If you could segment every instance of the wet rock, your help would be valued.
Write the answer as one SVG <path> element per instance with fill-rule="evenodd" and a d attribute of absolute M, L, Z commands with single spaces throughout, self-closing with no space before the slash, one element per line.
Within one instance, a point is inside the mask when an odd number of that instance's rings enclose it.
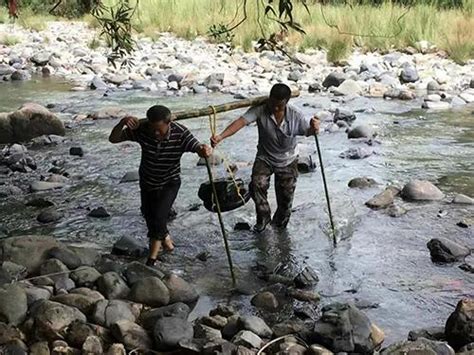
<path fill-rule="evenodd" d="M 215 90 L 220 90 L 222 86 L 224 81 L 225 75 L 224 73 L 214 73 L 210 75 L 204 80 L 204 85 L 210 90 L 217 91 Z"/>
<path fill-rule="evenodd" d="M 140 241 L 133 237 L 127 235 L 122 237 L 113 245 L 112 254 L 115 255 L 120 255 L 136 257 L 140 257 L 144 256 L 147 252 L 147 248 L 145 244 L 141 241 Z"/>
<path fill-rule="evenodd" d="M 323 86 L 319 83 L 313 83 L 309 85 L 308 90 L 309 93 L 321 92 L 323 88 Z"/>
<path fill-rule="evenodd" d="M 44 224 L 53 223 L 58 221 L 63 218 L 63 213 L 53 208 L 48 208 L 50 209 L 43 210 L 37 217 L 37 221 Z"/>
<path fill-rule="evenodd" d="M 139 262 L 134 262 L 127 264 L 124 273 L 129 285 L 131 286 L 137 282 L 137 281 L 147 277 L 156 277 L 160 279 L 164 278 L 165 274 L 163 272 L 156 268 L 149 267 Z"/>
<path fill-rule="evenodd" d="M 68 328 L 65 336 L 65 340 L 67 340 L 67 343 L 74 347 L 78 348 L 82 348 L 84 343 L 89 336 L 96 336 L 99 334 L 98 325 L 83 322 L 79 321 L 75 321 L 70 324 Z"/>
<path fill-rule="evenodd" d="M 441 200 L 444 196 L 442 192 L 438 188 L 428 181 L 420 180 L 414 180 L 405 185 L 400 195 L 405 199 L 411 201 L 424 201 Z"/>
<path fill-rule="evenodd" d="M 66 342 L 62 341 L 54 341 L 52 345 L 52 350 L 51 354 L 54 355 L 80 355 L 81 351 L 78 349 L 73 348 L 69 346 Z"/>
<path fill-rule="evenodd" d="M 474 342 L 474 298 L 464 298 L 458 302 L 456 309 L 449 317 L 446 323 L 445 330 L 446 339 L 451 346 L 456 350 L 470 343 Z"/>
<path fill-rule="evenodd" d="M 88 215 L 89 217 L 98 218 L 105 218 L 110 217 L 110 215 L 104 207 L 100 207 L 92 209 Z"/>
<path fill-rule="evenodd" d="M 15 340 L 15 339 L 24 340 L 24 336 L 19 329 L 11 325 L 5 324 L 7 323 L 0 322 L 0 345 L 6 344 L 11 342 Z"/>
<path fill-rule="evenodd" d="M 336 123 L 339 121 L 343 121 L 350 124 L 351 123 L 356 120 L 356 116 L 352 111 L 345 109 L 337 108 L 333 117 L 333 121 Z"/>
<path fill-rule="evenodd" d="M 205 339 L 210 342 L 211 341 L 215 341 L 220 340 L 222 339 L 222 335 L 220 331 L 211 327 L 201 324 L 197 323 L 194 327 L 194 337 L 197 338 L 201 339 Z"/>
<path fill-rule="evenodd" d="M 127 75 L 115 74 L 105 73 L 107 74 L 104 74 L 103 78 L 105 82 L 114 84 L 118 86 L 122 84 L 124 82 L 128 80 L 128 76 Z"/>
<path fill-rule="evenodd" d="M 27 298 L 27 302 L 28 306 L 30 306 L 35 302 L 39 300 L 46 300 L 50 299 L 52 295 L 54 290 L 52 287 L 48 286 L 40 286 L 36 287 L 34 286 L 24 285 L 23 287 L 25 291 Z"/>
<path fill-rule="evenodd" d="M 309 173 L 315 171 L 317 166 L 315 161 L 311 155 L 307 156 L 303 156 L 305 157 L 298 156 L 298 160 L 297 164 L 298 168 L 298 172 L 303 174 L 305 173 Z"/>
<path fill-rule="evenodd" d="M 348 137 L 349 139 L 368 138 L 373 138 L 375 134 L 373 128 L 367 125 L 359 125 L 352 128 L 350 129 L 348 133 Z"/>
<path fill-rule="evenodd" d="M 42 51 L 34 54 L 30 59 L 31 62 L 38 66 L 43 66 L 47 65 L 51 58 L 51 53 L 50 53 L 46 51 Z"/>
<path fill-rule="evenodd" d="M 319 278 L 317 274 L 311 267 L 307 266 L 294 278 L 294 283 L 297 288 L 305 288 L 315 286 L 319 282 Z"/>
<path fill-rule="evenodd" d="M 95 76 L 90 83 L 89 86 L 92 90 L 106 90 L 109 88 L 107 84 L 106 84 L 104 80 L 98 76 Z"/>
<path fill-rule="evenodd" d="M 179 318 L 186 320 L 191 311 L 188 305 L 179 302 L 170 305 L 145 311 L 141 316 L 141 320 L 140 322 L 145 329 L 152 329 L 156 323 L 158 319 L 166 317 L 170 317 Z"/>
<path fill-rule="evenodd" d="M 38 192 L 63 188 L 65 185 L 64 183 L 60 183 L 41 181 L 37 181 L 30 184 L 30 191 L 33 192 Z"/>
<path fill-rule="evenodd" d="M 77 286 L 82 287 L 92 287 L 101 276 L 101 275 L 96 269 L 92 267 L 88 267 L 84 266 L 85 267 L 80 267 L 79 269 L 72 272 L 71 274 L 71 278 L 75 283 Z"/>
<path fill-rule="evenodd" d="M 464 204 L 473 205 L 474 203 L 474 199 L 468 196 L 461 194 L 457 194 L 454 198 L 452 202 L 452 203 L 457 204 Z"/>
<path fill-rule="evenodd" d="M 139 176 L 138 171 L 129 171 L 124 175 L 120 181 L 120 183 L 124 183 L 133 182 L 139 181 Z"/>
<path fill-rule="evenodd" d="M 357 160 L 358 159 L 363 159 L 368 157 L 374 154 L 373 150 L 368 148 L 362 147 L 359 147 L 355 148 L 350 148 L 339 155 L 341 158 Z"/>
<path fill-rule="evenodd" d="M 261 292 L 254 296 L 251 300 L 251 304 L 258 308 L 265 309 L 265 310 L 274 311 L 278 309 L 279 308 L 279 304 L 277 299 L 273 293 L 266 291 L 265 292 Z"/>
<path fill-rule="evenodd" d="M 403 83 L 411 83 L 415 82 L 419 80 L 419 76 L 417 71 L 415 67 L 408 65 L 406 65 L 402 70 L 399 77 L 402 84 Z"/>
<path fill-rule="evenodd" d="M 164 284 L 165 284 L 169 291 L 169 302 L 172 303 L 181 302 L 189 304 L 195 301 L 199 298 L 199 295 L 194 287 L 189 283 L 180 277 L 174 274 L 171 274 L 163 279 Z"/>
<path fill-rule="evenodd" d="M 48 259 L 41 265 L 40 270 L 40 275 L 47 275 L 54 281 L 55 281 L 61 278 L 67 277 L 68 275 L 69 270 L 66 265 L 59 260 L 57 259 Z M 57 273 L 62 273 L 59 275 L 51 275 L 54 274 L 59 274 Z"/>
<path fill-rule="evenodd" d="M 261 338 L 257 335 L 251 332 L 251 331 L 244 330 L 236 334 L 232 341 L 235 345 L 238 345 L 246 347 L 253 349 L 258 349 L 262 346 L 263 342 Z"/>
<path fill-rule="evenodd" d="M 429 340 L 440 341 L 444 341 L 445 339 L 445 328 L 443 327 L 432 327 L 430 328 L 415 330 L 410 331 L 408 335 L 408 340 L 411 341 L 415 341 L 419 339 L 420 338 L 424 338 Z"/>
<path fill-rule="evenodd" d="M 360 86 L 355 80 L 347 79 L 334 90 L 334 95 L 339 96 L 357 96 L 362 94 L 362 89 Z"/>
<path fill-rule="evenodd" d="M 15 284 L 6 285 L 0 288 L 0 320 L 8 324 L 14 325 L 18 325 L 22 323 L 26 317 L 27 307 L 27 297 L 25 292 L 23 288 Z"/>
<path fill-rule="evenodd" d="M 116 120 L 121 119 L 130 114 L 122 108 L 120 107 L 106 107 L 101 109 L 90 114 L 89 117 L 93 119 L 94 120 L 98 120 L 109 119 Z"/>
<path fill-rule="evenodd" d="M 98 301 L 94 298 L 84 295 L 80 294 L 76 294 L 70 293 L 72 294 L 66 294 L 55 296 L 50 300 L 56 302 L 69 306 L 74 307 L 78 309 L 86 315 L 91 314 L 94 309 L 95 305 Z"/>
<path fill-rule="evenodd" d="M 454 351 L 447 343 L 434 341 L 422 338 L 421 338 L 413 342 L 409 341 L 395 343 L 391 345 L 385 349 L 379 354 L 384 355 L 392 355 L 415 354 L 420 354 L 443 355 L 454 355 Z"/>
<path fill-rule="evenodd" d="M 35 327 L 35 333 L 39 336 L 49 340 L 57 339 L 60 335 L 72 322 L 77 320 L 83 322 L 87 321 L 85 315 L 76 308 L 68 306 L 52 301 L 47 300 L 40 303 L 33 311 L 31 315 L 34 321 Z"/>
<path fill-rule="evenodd" d="M 201 323 L 210 327 L 221 330 L 226 326 L 228 322 L 227 318 L 221 316 L 215 315 L 217 316 L 210 316 L 204 317 L 201 319 Z"/>
<path fill-rule="evenodd" d="M 82 347 L 82 352 L 89 355 L 92 354 L 100 355 L 103 354 L 103 350 L 102 343 L 99 337 L 95 336 L 91 336 L 87 337 Z"/>
<path fill-rule="evenodd" d="M 393 202 L 396 196 L 400 193 L 400 189 L 394 186 L 389 186 L 382 192 L 378 194 L 371 199 L 365 203 L 366 206 L 374 210 L 387 208 L 389 205 L 393 204 Z"/>
<path fill-rule="evenodd" d="M 462 259 L 466 256 L 470 254 L 470 249 L 464 246 L 452 241 L 445 238 L 439 238 L 431 239 L 427 244 L 427 246 L 430 251 L 431 256 L 431 260 L 434 262 L 447 263 L 456 261 Z"/>
<path fill-rule="evenodd" d="M 358 188 L 362 189 L 371 187 L 377 185 L 377 183 L 374 179 L 366 177 L 358 177 L 360 178 L 355 178 L 349 181 L 348 186 L 351 188 Z"/>
<path fill-rule="evenodd" d="M 125 355 L 127 354 L 125 348 L 123 344 L 112 344 L 106 354 L 109 355 Z"/>
<path fill-rule="evenodd" d="M 70 269 L 74 269 L 78 268 L 81 264 L 81 260 L 80 259 L 74 252 L 67 248 L 60 246 L 62 247 L 57 247 L 53 248 L 48 252 L 48 256 L 51 258 L 57 259 L 67 266 Z"/>
<path fill-rule="evenodd" d="M 332 72 L 325 78 L 322 84 L 325 88 L 333 87 L 337 87 L 343 83 L 346 79 L 346 74 L 338 72 Z"/>
<path fill-rule="evenodd" d="M 307 353 L 309 355 L 333 355 L 333 352 L 332 352 L 326 348 L 320 345 L 314 344 L 315 345 L 311 345 Z"/>
<path fill-rule="evenodd" d="M 0 267 L 0 269 L 1 269 L 7 272 L 10 277 L 14 280 L 19 280 L 23 279 L 27 276 L 28 272 L 27 268 L 22 265 L 17 264 L 10 261 L 3 261 L 3 262 Z"/>
<path fill-rule="evenodd" d="M 130 292 L 129 288 L 123 279 L 115 272 L 107 272 L 100 277 L 97 282 L 98 290 L 108 299 L 115 299 L 126 298 Z"/>
<path fill-rule="evenodd" d="M 352 305 L 348 304 L 335 303 L 322 308 L 322 316 L 315 324 L 312 339 L 319 344 L 323 345 L 335 352 L 346 352 L 369 353 L 373 351 L 379 344 L 375 343 L 373 338 L 379 338 L 372 335 L 373 328 L 371 322 L 365 314 Z"/>
<path fill-rule="evenodd" d="M 227 318 L 227 323 L 221 331 L 222 335 L 224 338 L 229 340 L 233 338 L 239 331 L 239 321 L 240 317 L 238 315 L 234 315 Z"/>
<path fill-rule="evenodd" d="M 247 222 L 237 222 L 234 227 L 234 230 L 237 231 L 246 231 L 251 230 L 251 227 L 249 223 Z"/>
<path fill-rule="evenodd" d="M 219 304 L 216 308 L 210 311 L 209 315 L 212 316 L 219 315 L 228 318 L 238 314 L 234 307 L 222 304 Z"/>
<path fill-rule="evenodd" d="M 86 266 L 94 266 L 99 260 L 101 256 L 101 254 L 99 250 L 89 247 L 73 246 L 69 246 L 69 249 L 75 253 L 79 258 L 81 261 L 81 265 Z"/>
<path fill-rule="evenodd" d="M 106 298 L 104 296 L 97 291 L 91 289 L 86 287 L 78 287 L 80 288 L 76 288 L 70 291 L 70 294 L 77 294 L 84 295 L 88 297 L 93 300 L 98 301 L 103 300 Z"/>
<path fill-rule="evenodd" d="M 63 136 L 65 133 L 65 129 L 62 121 L 54 114 L 44 107 L 40 105 L 32 103 L 26 103 L 17 110 L 8 114 L 0 114 L 0 144 L 28 141 L 33 138 L 46 134 L 53 134 Z"/>
<path fill-rule="evenodd" d="M 443 101 L 424 101 L 422 104 L 422 108 L 424 109 L 443 110 L 448 109 L 451 107 L 450 103 Z"/>
<path fill-rule="evenodd" d="M 289 295 L 293 298 L 300 301 L 304 302 L 317 303 L 320 301 L 320 296 L 317 292 L 306 290 L 293 289 L 289 291 Z"/>
<path fill-rule="evenodd" d="M 398 218 L 402 216 L 407 213 L 407 210 L 404 208 L 400 206 L 393 204 L 391 204 L 386 208 L 385 213 L 389 216 L 393 218 Z"/>
<path fill-rule="evenodd" d="M 2 346 L 0 346 L 0 354 L 17 355 L 28 355 L 28 351 L 27 353 L 28 348 L 27 347 L 21 340 L 16 339 L 11 342 Z"/>
<path fill-rule="evenodd" d="M 50 355 L 50 349 L 47 341 L 40 341 L 42 342 L 37 342 L 31 345 L 29 349 L 30 351 L 30 355 Z"/>
<path fill-rule="evenodd" d="M 182 318 L 176 317 L 165 317 L 158 319 L 154 327 L 153 334 L 157 350 L 171 350 L 177 348 L 181 342 L 191 341 L 194 335 L 194 330 L 192 324 Z"/>
<path fill-rule="evenodd" d="M 72 156 L 77 156 L 82 157 L 84 155 L 84 151 L 83 151 L 82 147 L 71 147 L 69 151 L 69 154 Z"/>
<path fill-rule="evenodd" d="M 8 272 L 7 270 L 6 270 L 2 267 L 0 267 L 0 287 L 6 284 L 9 284 L 13 280 L 11 276 Z"/>
<path fill-rule="evenodd" d="M 137 324 L 126 320 L 122 320 L 115 323 L 111 326 L 111 331 L 114 337 L 123 344 L 127 350 L 140 349 L 151 349 L 153 346 L 151 339 L 145 330 Z"/>
<path fill-rule="evenodd" d="M 67 292 L 75 288 L 76 286 L 73 280 L 68 277 L 60 277 L 62 278 L 58 278 L 55 282 L 54 287 L 56 294 Z"/>
<path fill-rule="evenodd" d="M 273 326 L 272 330 L 275 337 L 280 337 L 293 334 L 300 334 L 306 330 L 306 326 L 304 322 L 302 320 L 298 319 L 292 319 L 285 322 L 279 323 Z"/>
<path fill-rule="evenodd" d="M 145 304 L 152 307 L 158 307 L 167 305 L 170 301 L 170 293 L 165 285 L 159 278 L 155 277 L 146 277 L 134 283 L 130 292 L 129 297 L 132 300 L 136 302 Z"/>
<path fill-rule="evenodd" d="M 11 78 L 12 81 L 24 81 L 29 80 L 31 76 L 30 75 L 28 71 L 24 70 L 16 70 L 16 71 L 12 73 L 10 78 Z"/>
<path fill-rule="evenodd" d="M 137 316 L 133 311 L 132 306 L 127 302 L 119 300 L 114 300 L 110 301 L 106 300 L 101 300 L 96 303 L 95 308 L 91 317 L 94 322 L 102 326 L 109 327 L 113 324 L 121 320 L 127 320 L 131 322 L 136 322 Z"/>
<path fill-rule="evenodd" d="M 431 80 L 433 81 L 428 82 L 427 86 L 427 90 L 430 92 L 436 92 L 440 91 L 441 87 L 437 81 Z"/>
<path fill-rule="evenodd" d="M 258 317 L 254 316 L 244 316 L 239 318 L 238 323 L 238 327 L 242 330 L 246 330 L 250 331 L 263 338 L 271 338 L 272 334 L 271 328 L 266 324 L 264 320 Z"/>
<path fill-rule="evenodd" d="M 468 228 L 474 225 L 474 218 L 472 217 L 468 217 L 466 218 L 465 218 L 456 224 L 458 226 L 464 228 Z"/>

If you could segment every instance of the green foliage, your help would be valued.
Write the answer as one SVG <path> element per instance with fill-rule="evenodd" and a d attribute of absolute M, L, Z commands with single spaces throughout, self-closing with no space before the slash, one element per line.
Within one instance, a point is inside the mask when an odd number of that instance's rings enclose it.
<path fill-rule="evenodd" d="M 342 39 L 335 39 L 330 43 L 329 48 L 327 54 L 327 61 L 336 64 L 347 58 L 350 53 L 350 44 L 348 40 Z"/>
<path fill-rule="evenodd" d="M 1 36 L 0 34 L 0 44 L 8 46 L 13 46 L 21 42 L 19 38 L 13 35 L 6 34 L 2 34 Z"/>
<path fill-rule="evenodd" d="M 94 50 L 100 47 L 101 44 L 99 39 L 95 37 L 90 41 L 89 40 L 88 47 L 93 50 Z"/>

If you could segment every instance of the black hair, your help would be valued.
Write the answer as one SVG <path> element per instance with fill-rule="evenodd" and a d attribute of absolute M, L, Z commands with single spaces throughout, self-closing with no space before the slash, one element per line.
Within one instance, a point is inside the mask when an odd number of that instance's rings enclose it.
<path fill-rule="evenodd" d="M 171 112 L 166 106 L 158 105 L 154 105 L 147 110 L 146 115 L 147 119 L 151 122 L 156 122 L 163 121 L 168 124 L 171 120 Z"/>
<path fill-rule="evenodd" d="M 291 96 L 291 90 L 287 85 L 280 83 L 274 85 L 273 86 L 270 92 L 270 97 L 276 100 L 280 101 L 285 100 L 289 100 Z"/>

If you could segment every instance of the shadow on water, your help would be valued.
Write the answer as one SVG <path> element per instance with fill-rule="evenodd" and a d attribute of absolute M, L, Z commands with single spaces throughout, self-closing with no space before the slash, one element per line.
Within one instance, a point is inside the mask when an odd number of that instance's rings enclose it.
<path fill-rule="evenodd" d="M 342 160 L 338 154 L 351 147 L 368 147 L 364 142 L 349 141 L 343 131 L 320 136 L 339 242 L 336 249 L 332 245 L 323 187 L 319 171 L 299 176 L 292 219 L 286 232 L 269 230 L 259 235 L 246 231 L 232 231 L 235 223 L 241 221 L 254 222 L 253 203 L 224 214 L 240 289 L 248 293 L 256 291 L 263 285 L 252 270 L 257 263 L 292 269 L 300 269 L 307 265 L 318 271 L 320 282 L 316 288 L 323 296 L 323 304 L 335 301 L 356 300 L 379 304 L 377 308 L 367 309 L 368 316 L 386 332 L 388 342 L 404 338 L 410 329 L 443 324 L 461 296 L 474 294 L 474 278 L 455 266 L 440 267 L 431 262 L 426 244 L 433 237 L 447 237 L 472 246 L 473 230 L 456 227 L 458 220 L 473 214 L 473 207 L 447 204 L 453 193 L 460 192 L 474 196 L 474 121 L 471 109 L 437 112 L 418 111 L 405 103 L 359 98 L 340 105 L 358 111 L 358 122 L 373 125 L 378 132 L 377 142 L 370 147 L 377 153 L 363 160 Z M 52 148 L 31 148 L 39 166 L 33 177 L 46 176 L 54 159 L 65 159 L 65 169 L 71 174 L 72 185 L 64 190 L 33 195 L 50 198 L 66 216 L 59 224 L 43 226 L 36 222 L 37 209 L 24 207 L 23 196 L 1 201 L 0 217 L 3 225 L 15 234 L 52 234 L 63 240 L 79 244 L 92 245 L 107 251 L 120 236 L 131 235 L 145 242 L 146 229 L 139 212 L 139 189 L 137 183 L 118 184 L 125 172 L 138 169 L 140 149 L 132 143 L 111 146 L 106 140 L 114 122 L 102 121 L 88 125 L 74 124 L 67 134 L 69 143 Z M 187 154 L 182 159 L 182 186 L 175 206 L 179 215 L 169 226 L 176 241 L 176 253 L 165 258 L 167 266 L 193 280 L 203 295 L 193 313 L 193 318 L 203 314 L 218 301 L 238 302 L 240 307 L 253 311 L 247 295 L 233 293 L 217 217 L 201 207 L 198 211 L 190 211 L 190 207 L 200 202 L 196 191 L 207 178 L 205 167 L 196 166 L 197 157 Z M 0 93 L 0 104 L 4 111 L 14 109 L 25 101 L 34 100 L 44 104 L 53 103 L 67 122 L 75 113 L 88 113 L 102 107 L 119 105 L 142 117 L 147 107 L 158 102 L 180 109 L 217 104 L 230 100 L 228 95 L 174 97 L 164 98 L 152 93 L 135 92 L 113 93 L 107 97 L 95 92 L 73 93 L 63 91 L 62 82 L 55 91 L 49 85 L 8 87 L 16 92 L 14 101 Z M 425 204 L 395 202 L 408 212 L 395 219 L 380 211 L 372 211 L 363 206 L 365 202 L 389 184 L 403 184 L 414 178 L 426 179 L 436 182 L 449 195 L 444 201 Z M 228 139 L 219 149 L 231 161 L 239 163 L 238 176 L 248 179 L 256 149 L 257 130 L 248 126 L 244 131 Z M 210 139 L 207 116 L 184 123 L 203 141 Z M 349 179 L 367 175 L 379 182 L 378 186 L 364 190 L 351 190 L 346 186 Z M 326 107 L 335 107 L 328 98 L 312 96 L 293 101 L 307 113 L 314 113 L 305 103 Z M 88 209 L 104 205 L 112 216 L 108 219 L 98 220 L 87 217 Z M 300 154 L 315 154 L 314 139 L 300 138 Z M 218 124 L 220 130 L 242 111 L 219 115 Z M 81 145 L 86 152 L 83 158 L 68 156 L 70 145 Z M 28 178 L 15 173 L 12 180 L 26 190 Z M 204 263 L 195 257 L 204 250 L 211 258 Z M 225 175 L 224 167 L 214 167 L 215 176 Z M 270 204 L 275 207 L 274 191 L 270 189 Z M 442 218 L 438 217 L 439 209 L 448 212 Z M 377 110 L 363 111 L 371 106 Z"/>

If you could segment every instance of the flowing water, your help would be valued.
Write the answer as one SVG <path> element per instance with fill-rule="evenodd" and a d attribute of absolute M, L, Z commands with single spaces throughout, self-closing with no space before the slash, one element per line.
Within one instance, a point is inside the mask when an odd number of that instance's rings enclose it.
<path fill-rule="evenodd" d="M 330 237 L 326 205 L 320 172 L 300 175 L 294 202 L 295 210 L 286 233 L 269 230 L 259 235 L 246 231 L 233 231 L 234 224 L 242 220 L 254 224 L 253 202 L 224 215 L 239 287 L 254 291 L 263 286 L 251 270 L 258 263 L 282 267 L 301 268 L 308 265 L 318 272 L 321 280 L 315 289 L 323 294 L 322 303 L 357 299 L 379 307 L 365 310 L 370 318 L 386 332 L 386 343 L 405 338 L 410 329 L 443 324 L 461 296 L 474 295 L 474 277 L 454 265 L 440 266 L 432 264 L 426 244 L 431 238 L 446 237 L 474 247 L 472 227 L 465 229 L 455 226 L 461 219 L 474 214 L 473 207 L 446 203 L 455 192 L 474 196 L 474 114 L 472 107 L 453 111 L 430 112 L 419 110 L 420 104 L 360 98 L 346 102 L 334 102 L 323 96 L 307 96 L 292 100 L 308 114 L 327 108 L 345 107 L 357 111 L 357 121 L 374 125 L 379 134 L 371 148 L 364 142 L 349 141 L 343 131 L 321 134 L 320 139 L 339 242 L 334 250 Z M 121 236 L 130 235 L 145 241 L 146 229 L 139 210 L 140 203 L 138 183 L 118 184 L 125 172 L 138 169 L 140 148 L 132 143 L 117 145 L 108 144 L 107 137 L 115 122 L 107 121 L 77 124 L 71 122 L 72 114 L 92 112 L 102 107 L 118 105 L 141 117 L 151 104 L 164 104 L 175 110 L 221 103 L 233 98 L 223 95 L 172 97 L 159 97 L 154 93 L 135 92 L 113 93 L 107 97 L 95 92 L 69 92 L 65 83 L 40 81 L 0 87 L 0 111 L 12 110 L 26 101 L 56 104 L 56 109 L 71 128 L 67 132 L 69 143 L 53 147 L 30 148 L 40 167 L 33 175 L 46 175 L 54 159 L 65 159 L 73 184 L 68 189 L 36 195 L 51 198 L 65 214 L 64 220 L 53 226 L 41 226 L 36 221 L 37 210 L 24 207 L 24 198 L 0 201 L 0 215 L 3 225 L 14 234 L 51 234 L 64 241 L 108 250 Z M 190 206 L 200 202 L 196 191 L 207 178 L 206 167 L 196 166 L 197 157 L 188 153 L 182 160 L 182 186 L 175 205 L 178 216 L 169 226 L 177 246 L 174 255 L 166 257 L 166 265 L 193 281 L 203 295 L 194 311 L 194 316 L 206 313 L 214 302 L 231 299 L 250 311 L 249 296 L 230 295 L 231 283 L 217 217 L 202 207 L 197 211 L 189 211 Z M 398 219 L 367 208 L 364 203 L 388 184 L 403 184 L 414 178 L 427 179 L 436 183 L 448 196 L 443 202 L 406 203 L 398 199 L 395 203 L 408 211 Z M 256 150 L 257 130 L 252 125 L 225 141 L 218 150 L 240 166 L 237 176 L 248 180 Z M 208 119 L 204 117 L 184 122 L 200 140 L 207 141 L 210 135 Z M 359 146 L 373 149 L 376 154 L 362 160 L 348 160 L 338 157 L 345 149 Z M 347 184 L 350 178 L 369 175 L 381 185 L 366 190 L 348 189 Z M 106 206 L 112 217 L 102 220 L 88 218 L 87 208 Z M 302 154 L 315 154 L 315 143 L 313 138 L 301 138 L 300 150 Z M 218 116 L 218 130 L 222 128 L 243 111 L 234 111 Z M 81 145 L 86 152 L 83 158 L 68 156 L 70 145 Z M 26 189 L 28 180 L 24 175 L 18 174 L 12 179 Z M 207 250 L 212 256 L 207 262 L 197 260 L 195 255 Z M 214 167 L 214 175 L 225 175 L 223 167 Z M 276 206 L 273 189 L 270 193 L 271 206 Z"/>

